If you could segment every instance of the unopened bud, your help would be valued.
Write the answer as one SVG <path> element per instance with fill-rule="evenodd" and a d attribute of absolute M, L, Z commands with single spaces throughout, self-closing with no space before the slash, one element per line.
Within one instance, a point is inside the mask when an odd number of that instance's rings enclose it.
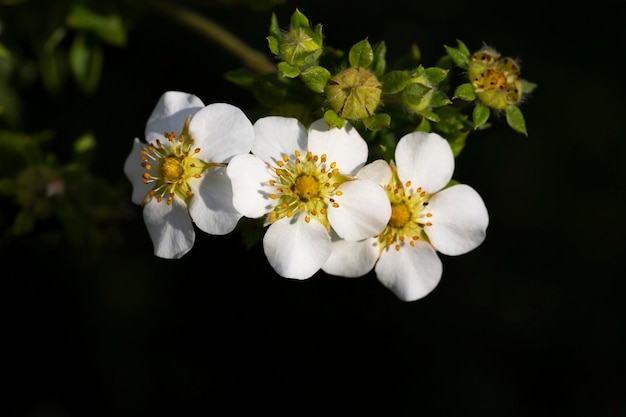
<path fill-rule="evenodd" d="M 370 117 L 374 114 L 379 104 L 382 91 L 382 85 L 373 73 L 360 67 L 350 67 L 331 77 L 325 88 L 325 92 L 330 106 L 338 115 L 345 119 L 352 120 L 358 120 Z"/>

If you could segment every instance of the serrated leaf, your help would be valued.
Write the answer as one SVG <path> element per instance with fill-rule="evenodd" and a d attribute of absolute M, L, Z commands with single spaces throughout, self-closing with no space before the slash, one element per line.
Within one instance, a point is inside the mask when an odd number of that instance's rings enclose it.
<path fill-rule="evenodd" d="M 484 125 L 488 120 L 490 116 L 490 108 L 481 104 L 477 104 L 474 108 L 472 114 L 472 118 L 474 125 L 474 129 L 477 129 Z"/>
<path fill-rule="evenodd" d="M 365 39 L 353 45 L 349 52 L 349 60 L 350 66 L 354 67 L 358 67 L 367 68 L 373 61 L 373 50 L 368 40 Z"/>
<path fill-rule="evenodd" d="M 513 105 L 509 105 L 506 109 L 506 119 L 509 126 L 516 131 L 523 134 L 527 137 L 527 133 L 525 121 L 523 114 L 517 106 Z"/>

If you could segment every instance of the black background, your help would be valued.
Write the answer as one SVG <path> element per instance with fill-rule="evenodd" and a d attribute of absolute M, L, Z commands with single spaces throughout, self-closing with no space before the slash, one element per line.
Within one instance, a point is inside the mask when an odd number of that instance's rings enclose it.
<path fill-rule="evenodd" d="M 428 67 L 460 38 L 474 51 L 484 42 L 521 61 L 523 77 L 539 85 L 522 107 L 530 136 L 526 138 L 501 123 L 472 136 L 457 162 L 455 178 L 480 192 L 491 215 L 485 244 L 465 256 L 443 257 L 443 280 L 430 296 L 410 304 L 399 301 L 371 275 L 353 280 L 319 274 L 304 282 L 279 278 L 268 265 L 259 247 L 247 253 L 238 236 L 212 237 L 199 233 L 193 250 L 179 261 L 154 258 L 139 206 L 129 206 L 133 219 L 123 233 L 122 242 L 99 262 L 82 262 L 62 248 L 51 252 L 38 249 L 3 254 L 4 333 L 7 416 L 228 416 L 251 412 L 296 416 L 364 415 L 407 416 L 626 416 L 624 236 L 624 159 L 626 3 L 601 0 L 575 7 L 570 1 L 493 2 L 451 1 L 372 2 L 316 0 L 284 3 L 274 9 L 283 27 L 297 6 L 314 24 L 323 23 L 327 43 L 345 50 L 361 39 L 387 42 L 389 58 L 401 54 L 417 41 Z M 157 99 L 166 89 L 196 93 L 205 103 L 225 101 L 247 110 L 256 103 L 247 92 L 223 80 L 222 74 L 242 63 L 199 34 L 156 15 L 138 18 L 127 47 L 106 49 L 103 82 L 94 97 L 70 91 L 54 98 L 35 88 L 24 111 L 31 129 L 51 127 L 71 138 L 91 129 L 98 140 L 97 173 L 130 189 L 121 169 L 134 137 L 140 137 Z M 195 1 L 187 4 L 215 19 L 257 49 L 265 52 L 270 15 Z"/>

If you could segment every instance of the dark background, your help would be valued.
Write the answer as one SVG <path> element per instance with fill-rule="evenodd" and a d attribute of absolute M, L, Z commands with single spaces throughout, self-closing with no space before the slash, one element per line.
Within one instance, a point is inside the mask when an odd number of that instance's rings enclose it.
<path fill-rule="evenodd" d="M 248 92 L 223 80 L 222 73 L 242 66 L 238 60 L 199 34 L 156 15 L 138 17 L 126 47 L 106 49 L 103 82 L 93 97 L 69 89 L 55 98 L 33 87 L 24 110 L 29 129 L 52 128 L 71 138 L 91 129 L 99 142 L 95 170 L 108 180 L 127 188 L 129 220 L 118 244 L 95 262 L 85 262 L 63 247 L 53 250 L 26 246 L 0 254 L 3 264 L 4 345 L 5 415 L 30 417 L 242 415 L 249 412 L 296 416 L 360 415 L 411 416 L 626 416 L 624 236 L 625 231 L 624 172 L 626 2 L 603 0 L 575 7 L 570 1 L 492 2 L 447 1 L 373 2 L 316 0 L 288 1 L 274 9 L 283 26 L 297 6 L 314 24 L 323 23 L 327 43 L 345 50 L 361 39 L 387 42 L 389 58 L 405 52 L 413 41 L 419 43 L 425 65 L 430 65 L 460 38 L 474 51 L 484 42 L 521 61 L 523 77 L 539 85 L 522 106 L 529 134 L 527 138 L 510 130 L 503 122 L 472 136 L 457 162 L 455 178 L 474 187 L 483 196 L 491 216 L 486 241 L 476 250 L 460 257 L 444 257 L 443 280 L 430 296 L 410 304 L 399 301 L 371 275 L 353 280 L 319 274 L 304 282 L 282 279 L 271 270 L 258 246 L 247 253 L 238 236 L 212 237 L 199 233 L 193 250 L 180 261 L 156 259 L 138 207 L 130 205 L 130 186 L 121 171 L 134 137 L 141 137 L 149 114 L 164 90 L 181 90 L 196 94 L 206 103 L 225 101 L 246 109 L 256 104 Z M 197 1 L 186 4 L 215 19 L 257 49 L 265 52 L 271 12 L 261 13 Z"/>

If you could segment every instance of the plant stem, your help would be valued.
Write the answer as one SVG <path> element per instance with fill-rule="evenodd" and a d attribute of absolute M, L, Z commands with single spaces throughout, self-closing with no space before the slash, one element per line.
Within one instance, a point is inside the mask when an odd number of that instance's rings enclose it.
<path fill-rule="evenodd" d="M 174 19 L 208 37 L 238 58 L 248 67 L 255 72 L 261 74 L 274 73 L 277 69 L 274 63 L 264 54 L 252 48 L 233 34 L 207 17 L 202 16 L 191 10 L 186 9 L 178 5 L 166 0 L 151 0 L 146 2 L 150 6 L 156 11 L 166 17 Z"/>

